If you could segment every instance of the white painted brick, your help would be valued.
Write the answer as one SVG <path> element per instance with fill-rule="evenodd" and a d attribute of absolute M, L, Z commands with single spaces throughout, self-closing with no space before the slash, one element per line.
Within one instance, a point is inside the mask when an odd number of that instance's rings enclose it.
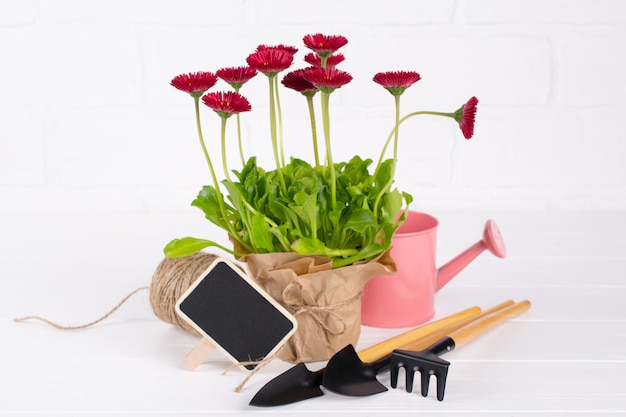
<path fill-rule="evenodd" d="M 48 165 L 50 182 L 65 186 L 185 186 L 191 183 L 201 184 L 210 179 L 196 134 L 192 105 L 190 111 L 183 116 L 175 112 L 172 117 L 162 113 L 149 115 L 121 110 L 76 112 L 75 117 L 60 118 L 51 125 L 48 143 Z M 207 143 L 212 140 L 211 136 L 207 131 L 206 136 Z M 219 125 L 216 119 L 213 124 L 216 131 Z"/>
<path fill-rule="evenodd" d="M 591 23 L 595 24 L 602 23 L 610 24 L 626 22 L 626 3 L 620 0 L 583 1 L 561 0 L 481 0 L 479 1 L 465 1 L 461 3 L 462 15 L 465 20 L 470 23 L 491 23 L 500 25 L 510 23 L 537 23 L 541 24 L 560 23 Z"/>
<path fill-rule="evenodd" d="M 468 186 L 487 187 L 554 187 L 555 191 L 563 187 L 590 187 L 596 184 L 622 186 L 626 184 L 626 137 L 619 112 L 603 113 L 597 110 L 571 110 L 567 112 L 509 111 L 504 118 L 491 118 L 488 109 L 476 131 L 476 136 L 471 146 L 464 148 L 463 160 L 458 161 L 464 174 L 463 184 Z"/>
<path fill-rule="evenodd" d="M 38 10 L 36 2 L 33 0 L 3 0 L 0 4 L 0 27 L 5 26 L 10 26 L 21 25 L 31 23 L 35 20 Z"/>
<path fill-rule="evenodd" d="M 214 71 L 223 67 L 246 65 L 246 58 L 260 42 L 256 39 L 241 37 L 232 38 L 223 33 L 208 31 L 190 34 L 185 31 L 172 33 L 168 36 L 158 35 L 145 41 L 146 59 L 145 71 L 147 96 L 158 103 L 168 105 L 191 104 L 186 99 L 190 99 L 169 85 L 172 78 L 179 74 L 197 71 Z M 265 92 L 266 86 L 264 76 L 260 75 L 242 89 L 242 94 L 251 89 L 249 85 L 259 85 Z M 213 90 L 228 88 L 221 81 Z"/>
<path fill-rule="evenodd" d="M 214 1 L 192 0 L 178 0 L 174 2 L 168 2 L 148 0 L 135 0 L 130 2 L 122 0 L 109 0 L 105 2 L 72 0 L 57 0 L 46 2 L 42 11 L 51 21 L 63 23 L 70 22 L 82 22 L 112 24 L 123 23 L 181 25 L 223 25 L 235 23 L 241 21 L 241 9 L 243 0 Z"/>
<path fill-rule="evenodd" d="M 344 160 L 355 154 L 376 159 L 393 121 L 393 98 L 370 79 L 378 70 L 415 69 L 424 77 L 402 97 L 403 113 L 421 109 L 453 111 L 474 94 L 480 99 L 475 139 L 464 141 L 453 121 L 428 117 L 403 124 L 397 185 L 415 196 L 417 209 L 459 208 L 554 209 L 597 208 L 626 209 L 626 140 L 622 127 L 626 88 L 622 80 L 626 68 L 625 37 L 626 3 L 616 0 L 469 1 L 401 0 L 382 5 L 371 0 L 323 1 L 310 10 L 287 0 L 214 2 L 187 0 L 175 3 L 140 0 L 135 2 L 21 1 L 0 0 L 0 92 L 0 210 L 171 210 L 195 210 L 188 205 L 209 176 L 196 137 L 191 99 L 168 84 L 179 73 L 241 64 L 258 44 L 288 43 L 301 48 L 293 68 L 304 66 L 302 36 L 316 32 L 343 34 L 349 38 L 343 68 L 356 78 L 331 97 L 333 151 L 336 160 Z M 267 122 L 267 80 L 260 75 L 242 89 L 255 110 L 242 116 L 246 154 L 257 155 L 262 166 L 273 168 Z M 281 89 L 287 154 L 311 159 L 309 123 L 304 100 L 295 93 Z M 215 153 L 219 120 L 203 107 L 205 135 Z M 229 149 L 229 166 L 238 168 L 236 153 Z M 213 159 L 221 179 L 219 150 Z M 229 122 L 229 135 L 234 135 L 234 123 Z"/>
<path fill-rule="evenodd" d="M 563 43 L 559 68 L 558 88 L 559 100 L 562 104 L 576 106 L 615 105 L 626 106 L 626 83 L 623 78 L 626 73 L 626 31 L 622 30 L 616 30 L 606 34 L 599 34 L 588 31 L 584 34 L 568 36 Z"/>
<path fill-rule="evenodd" d="M 432 103 L 439 106 L 451 106 L 451 109 L 440 108 L 436 110 L 453 111 L 473 95 L 477 96 L 482 102 L 492 105 L 545 105 L 549 99 L 551 47 L 547 40 L 518 37 L 497 37 L 469 36 L 439 37 L 423 36 L 416 33 L 409 37 L 370 39 L 352 45 L 349 64 L 355 71 L 355 75 L 369 84 L 364 83 L 354 92 L 357 96 L 356 101 L 361 103 L 372 102 L 374 91 L 382 89 L 371 82 L 371 78 L 376 72 L 390 70 L 416 70 L 423 78 L 407 91 L 402 99 L 406 111 L 410 111 L 419 103 Z M 371 60 L 371 51 L 383 50 L 389 43 L 394 43 L 396 52 L 389 52 L 383 64 L 378 60 Z M 376 100 L 388 99 L 388 93 L 376 95 Z M 413 99 L 415 104 L 407 108 Z"/>
<path fill-rule="evenodd" d="M 0 187 L 0 211 L 79 211 L 88 210 L 92 211 L 111 210 L 129 210 L 136 211 L 146 209 L 136 189 L 119 187 L 97 187 L 93 188 L 77 187 L 60 187 L 52 185 L 43 187 L 14 188 Z"/>
<path fill-rule="evenodd" d="M 11 114 L 3 111 L 8 117 L 0 117 L 0 185 L 6 185 L 27 186 L 44 184 L 46 179 L 44 156 L 44 126 L 42 120 L 24 116 Z"/>
<path fill-rule="evenodd" d="M 0 49 L 3 53 L 2 77 L 0 77 L 0 105 L 30 105 L 34 104 L 84 106 L 139 103 L 141 91 L 141 57 L 138 39 L 124 39 L 108 36 L 87 36 L 79 31 L 68 30 L 64 33 L 44 30 L 37 33 L 15 33 L 12 37 L 3 36 L 0 40 Z"/>
<path fill-rule="evenodd" d="M 264 24 L 286 24 L 290 25 L 305 24 L 335 24 L 348 25 L 353 24 L 380 25 L 441 23 L 450 21 L 453 13 L 454 2 L 450 0 L 433 1 L 423 0 L 394 0 L 392 5 L 386 6 L 375 0 L 352 1 L 345 1 L 323 0 L 311 3 L 311 7 L 305 7 L 300 3 L 287 0 L 277 0 L 270 2 L 257 1 L 250 4 L 254 6 L 253 16 L 256 22 Z"/>

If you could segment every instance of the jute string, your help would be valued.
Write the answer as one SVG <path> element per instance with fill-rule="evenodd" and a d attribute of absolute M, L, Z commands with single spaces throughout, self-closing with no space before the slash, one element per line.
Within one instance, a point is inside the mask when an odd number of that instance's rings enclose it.
<path fill-rule="evenodd" d="M 362 292 L 357 293 L 354 297 L 340 303 L 336 303 L 331 305 L 321 306 L 306 304 L 300 295 L 302 291 L 302 286 L 298 283 L 291 283 L 284 288 L 282 295 L 284 302 L 284 306 L 295 316 L 306 314 L 310 315 L 317 324 L 328 333 L 332 335 L 339 335 L 344 333 L 347 329 L 346 324 L 341 316 L 334 311 L 361 300 Z M 323 313 L 332 317 L 341 325 L 341 329 L 334 330 L 326 324 L 320 313 Z"/>
<path fill-rule="evenodd" d="M 132 291 L 121 300 L 118 304 L 105 314 L 93 321 L 79 325 L 62 325 L 40 316 L 28 316 L 14 319 L 15 323 L 31 320 L 41 321 L 59 330 L 77 330 L 89 328 L 107 319 L 133 296 L 141 291 L 148 290 L 151 308 L 158 318 L 192 334 L 199 335 L 197 331 L 179 316 L 175 310 L 175 304 L 194 281 L 216 259 L 217 255 L 202 252 L 183 258 L 164 258 L 157 267 L 153 275 L 151 285 L 138 288 Z M 317 323 L 326 331 L 332 334 L 339 334 L 346 331 L 346 325 L 339 315 L 333 311 L 360 299 L 360 294 L 351 299 L 339 304 L 324 306 L 317 306 L 307 305 L 298 297 L 293 296 L 295 288 L 291 285 L 284 289 L 286 307 L 296 316 L 303 314 L 310 314 Z M 276 353 L 258 361 L 237 363 L 223 373 L 227 373 L 231 368 L 248 365 L 257 365 L 235 390 L 238 393 L 255 373 L 270 362 L 276 355 Z M 343 327 L 339 330 L 334 330 L 325 325 L 319 313 L 325 313 L 334 317 Z M 302 288 L 297 288 L 298 295 Z"/>

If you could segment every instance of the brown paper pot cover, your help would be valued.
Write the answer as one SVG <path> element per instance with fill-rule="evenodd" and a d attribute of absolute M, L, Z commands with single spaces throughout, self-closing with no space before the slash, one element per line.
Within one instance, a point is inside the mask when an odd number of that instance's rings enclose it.
<path fill-rule="evenodd" d="M 331 269 L 331 259 L 320 256 L 304 256 L 294 253 L 248 254 L 241 258 L 247 265 L 251 275 L 269 294 L 295 316 L 298 322 L 298 328 L 296 332 L 279 351 L 278 357 L 289 362 L 309 362 L 327 360 L 336 352 L 349 344 L 356 345 L 360 334 L 361 324 L 361 296 L 365 283 L 375 275 L 392 273 L 396 271 L 395 264 L 387 252 L 375 260 L 339 268 Z"/>

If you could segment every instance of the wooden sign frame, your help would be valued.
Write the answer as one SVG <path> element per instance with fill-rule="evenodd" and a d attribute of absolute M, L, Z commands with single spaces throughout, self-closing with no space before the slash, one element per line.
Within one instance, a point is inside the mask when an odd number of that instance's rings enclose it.
<path fill-rule="evenodd" d="M 214 347 L 219 350 L 235 364 L 260 361 L 276 353 L 298 328 L 296 318 L 291 314 L 237 266 L 227 259 L 218 257 L 193 283 L 177 302 L 175 308 L 177 314 L 202 335 L 203 339 L 185 358 L 185 366 L 193 370 L 205 359 Z M 257 365 L 247 365 L 239 367 L 247 371 L 253 370 Z"/>

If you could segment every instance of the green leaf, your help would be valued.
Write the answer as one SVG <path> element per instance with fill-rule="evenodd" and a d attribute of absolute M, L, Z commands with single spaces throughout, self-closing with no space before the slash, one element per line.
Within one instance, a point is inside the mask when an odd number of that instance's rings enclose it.
<path fill-rule="evenodd" d="M 377 223 L 377 219 L 371 211 L 366 209 L 356 209 L 349 213 L 343 225 L 343 228 L 353 230 L 360 234 L 365 232 L 368 228 L 375 227 Z"/>
<path fill-rule="evenodd" d="M 333 268 L 345 266 L 361 260 L 368 261 L 375 258 L 381 254 L 388 249 L 384 245 L 378 244 L 372 244 L 363 248 L 354 255 L 344 258 L 337 258 L 333 259 Z"/>
<path fill-rule="evenodd" d="M 380 167 L 375 178 L 376 190 L 378 192 L 383 189 L 391 179 L 391 175 L 393 166 L 393 160 L 391 159 L 383 161 Z"/>
<path fill-rule="evenodd" d="M 201 209 L 204 213 L 207 219 L 218 226 L 223 229 L 228 230 L 228 226 L 221 209 L 217 193 L 214 187 L 210 186 L 203 186 L 197 197 L 192 201 L 191 205 Z"/>
<path fill-rule="evenodd" d="M 396 189 L 395 189 L 390 192 L 384 196 L 383 201 L 382 208 L 382 217 L 385 222 L 395 222 L 402 207 L 403 199 L 404 196 Z"/>
<path fill-rule="evenodd" d="M 188 256 L 200 251 L 205 248 L 210 247 L 217 247 L 230 253 L 236 256 L 236 253 L 229 249 L 215 242 L 208 240 L 190 237 L 185 237 L 180 239 L 174 239 L 167 244 L 164 249 L 164 253 L 167 258 L 176 258 Z"/>
<path fill-rule="evenodd" d="M 277 251 L 273 243 L 273 236 L 270 230 L 270 228 L 263 214 L 258 213 L 253 216 L 252 221 L 252 225 L 250 237 L 253 245 L 258 248 L 264 249 L 270 252 L 275 252 Z"/>
<path fill-rule="evenodd" d="M 307 232 L 311 234 L 312 237 L 316 237 L 317 233 L 317 218 L 318 214 L 317 207 L 317 194 L 308 194 L 302 190 L 294 195 L 294 204 L 290 205 L 289 207 L 299 218 L 306 227 Z"/>
<path fill-rule="evenodd" d="M 292 249 L 296 252 L 302 255 L 314 255 L 332 257 L 347 257 L 356 254 L 358 251 L 354 249 L 332 249 L 325 246 L 323 242 L 318 239 L 307 237 L 303 237 L 292 243 Z"/>

